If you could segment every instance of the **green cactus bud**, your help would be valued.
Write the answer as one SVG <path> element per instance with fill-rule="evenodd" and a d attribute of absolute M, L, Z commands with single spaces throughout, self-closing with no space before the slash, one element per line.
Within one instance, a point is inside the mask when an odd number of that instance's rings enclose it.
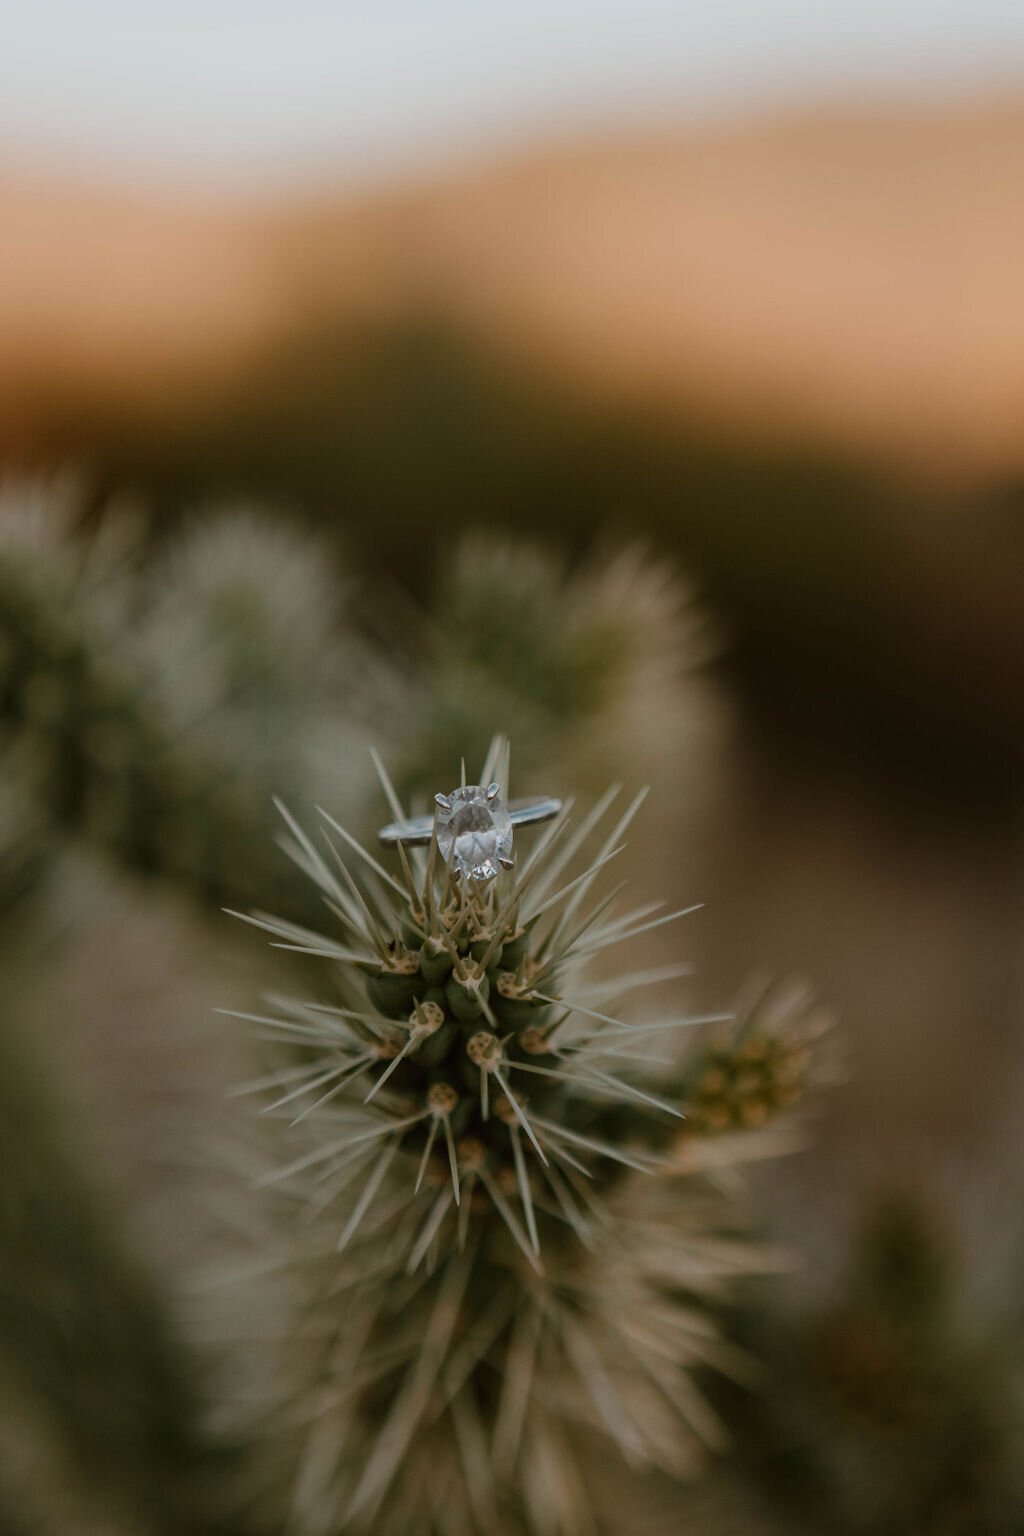
<path fill-rule="evenodd" d="M 530 931 L 524 927 L 506 939 L 501 953 L 500 962 L 506 969 L 514 969 L 528 953 L 530 942 Z"/>
<path fill-rule="evenodd" d="M 420 969 L 424 978 L 431 987 L 441 987 L 452 973 L 453 961 L 450 953 L 439 940 L 428 937 L 423 943 L 420 952 Z"/>
<path fill-rule="evenodd" d="M 489 968 L 498 966 L 501 962 L 503 946 L 499 944 L 496 948 L 491 935 L 480 938 L 471 943 L 468 952 L 472 959 L 477 962 L 487 961 Z"/>
<path fill-rule="evenodd" d="M 550 1005 L 537 1000 L 532 994 L 529 985 L 520 983 L 515 974 L 508 971 L 501 971 L 497 975 L 491 995 L 492 1008 L 497 1019 L 504 1025 L 518 1030 L 529 1027 L 540 1028 L 550 1015 Z"/>
<path fill-rule="evenodd" d="M 490 990 L 490 984 L 487 975 L 471 975 L 463 979 L 456 973 L 449 978 L 445 988 L 447 1003 L 453 1017 L 463 1022 L 471 1022 L 484 1017 Z"/>
<path fill-rule="evenodd" d="M 374 1007 L 387 1017 L 396 1018 L 407 1014 L 417 999 L 426 989 L 426 983 L 420 972 L 419 956 L 411 950 L 391 955 L 386 964 L 381 967 L 377 975 L 368 977 L 366 984 L 367 996 Z"/>

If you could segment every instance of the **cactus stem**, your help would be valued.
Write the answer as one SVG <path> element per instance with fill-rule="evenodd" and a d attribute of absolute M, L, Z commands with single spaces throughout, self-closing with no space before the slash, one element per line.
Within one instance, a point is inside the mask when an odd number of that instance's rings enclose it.
<path fill-rule="evenodd" d="M 455 937 L 464 926 L 468 926 L 468 920 L 472 913 L 472 908 L 463 900 L 462 907 L 456 920 L 448 930 L 447 939 L 452 948 L 451 952 L 455 955 L 456 960 L 460 958 L 454 948 Z"/>
<path fill-rule="evenodd" d="M 515 929 L 514 909 L 517 904 L 517 899 L 514 895 L 491 919 L 494 931 L 487 949 L 478 963 L 480 972 L 488 970 L 502 947 L 508 932 Z"/>
<path fill-rule="evenodd" d="M 699 1205 L 693 1229 L 670 1181 L 693 1170 L 732 1166 L 732 1145 L 701 1161 L 689 1152 L 697 1136 L 717 1129 L 708 1073 L 719 1069 L 722 1096 L 746 1094 L 728 1129 L 780 1109 L 803 1067 L 787 1039 L 774 1050 L 756 1030 L 745 1043 L 711 1043 L 692 1066 L 676 1063 L 672 1031 L 727 1014 L 628 1025 L 630 991 L 688 973 L 677 965 L 588 981 L 569 976 L 569 965 L 671 923 L 696 909 L 627 902 L 604 874 L 644 796 L 621 796 L 616 786 L 577 827 L 562 810 L 512 873 L 487 864 L 488 879 L 472 879 L 446 859 L 434 836 L 415 849 L 399 843 L 393 879 L 328 816 L 323 859 L 289 822 L 288 846 L 345 926 L 338 943 L 351 948 L 340 998 L 348 1007 L 269 999 L 280 1018 L 257 1019 L 274 1039 L 300 1046 L 304 1063 L 259 1081 L 283 1123 L 332 1099 L 297 1159 L 259 1182 L 282 1181 L 313 1233 L 317 1260 L 349 1247 L 336 1278 L 314 1265 L 299 1304 L 350 1297 L 369 1314 L 393 1277 L 387 1325 L 372 1321 L 355 1369 L 327 1367 L 335 1386 L 329 1434 L 304 1471 L 296 1522 L 365 1530 L 487 1529 L 507 1516 L 570 1531 L 570 1519 L 540 1519 L 547 1491 L 568 1508 L 560 1457 L 545 1430 L 563 1414 L 561 1376 L 570 1410 L 608 1431 L 634 1465 L 656 1458 L 667 1439 L 647 1432 L 646 1405 L 656 1389 L 699 1436 L 707 1428 L 690 1409 L 692 1350 L 674 1335 L 669 1290 L 690 1293 L 696 1244 L 709 1240 L 708 1277 L 692 1289 L 711 1304 L 718 1276 L 748 1262 L 720 1239 L 716 1210 Z M 338 958 L 318 934 L 253 915 L 281 944 Z M 472 794 L 477 804 L 507 779 L 507 747 L 496 737 Z M 404 816 L 399 798 L 375 754 L 375 765 L 396 820 Z M 470 1296 L 464 1292 L 477 1247 L 487 1256 Z M 616 826 L 607 840 L 599 822 L 610 806 Z M 329 1310 L 324 1335 L 337 1336 L 338 1318 Z M 434 1450 L 444 1442 L 449 1460 L 435 1465 Z M 671 1129 L 686 1108 L 690 1129 Z M 319 1456 L 334 1462 L 321 1477 Z"/>

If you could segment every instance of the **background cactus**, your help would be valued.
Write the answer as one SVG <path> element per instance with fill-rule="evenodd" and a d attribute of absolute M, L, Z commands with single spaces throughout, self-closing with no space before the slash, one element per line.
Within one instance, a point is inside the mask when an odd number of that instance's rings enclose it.
<path fill-rule="evenodd" d="M 8 491 L 0 526 L 0 696 L 8 758 L 57 835 L 86 834 L 134 869 L 181 878 L 206 899 L 251 899 L 274 882 L 273 860 L 265 853 L 266 808 L 275 789 L 302 786 L 315 795 L 337 771 L 342 645 L 337 633 L 335 582 L 325 552 L 274 521 L 237 511 L 195 526 L 146 563 L 138 529 L 124 513 L 90 533 L 76 530 L 75 502 L 30 487 Z"/>
<path fill-rule="evenodd" d="M 163 539 L 126 507 L 86 520 L 73 481 L 57 487 L 9 482 L 0 501 L 0 698 L 4 784 L 39 820 L 36 853 L 83 834 L 132 869 L 176 879 L 204 900 L 269 903 L 297 918 L 309 915 L 306 886 L 280 867 L 267 835 L 275 793 L 298 805 L 327 799 L 360 828 L 369 794 L 366 743 L 371 737 L 389 752 L 400 788 L 414 799 L 435 781 L 455 739 L 482 757 L 494 729 L 509 724 L 522 732 L 522 783 L 551 772 L 592 790 L 629 769 L 663 792 L 674 838 L 691 832 L 718 792 L 725 711 L 699 669 L 710 648 L 708 625 L 671 569 L 634 549 L 597 558 L 571 575 L 541 547 L 468 538 L 455 546 L 431 609 L 416 609 L 396 592 L 371 607 L 341 573 L 335 546 L 280 516 L 239 507 L 202 510 Z"/>
<path fill-rule="evenodd" d="M 727 729 L 721 694 L 709 684 L 704 667 L 717 646 L 713 627 L 674 568 L 637 545 L 601 552 L 569 568 L 538 544 L 511 540 L 507 535 L 475 533 L 454 544 L 441 565 L 435 598 L 408 670 L 414 684 L 402 702 L 403 729 L 388 756 L 401 792 L 427 798 L 450 768 L 453 741 L 471 762 L 482 762 L 492 735 L 501 731 L 516 742 L 516 782 L 531 791 L 539 772 L 596 797 L 627 768 L 643 775 L 664 808 L 662 824 L 675 839 L 693 838 L 698 822 L 706 823 Z"/>

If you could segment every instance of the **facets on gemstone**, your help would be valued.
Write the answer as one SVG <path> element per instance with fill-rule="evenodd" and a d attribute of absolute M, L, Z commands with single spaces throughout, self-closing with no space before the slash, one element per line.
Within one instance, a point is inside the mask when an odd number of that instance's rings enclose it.
<path fill-rule="evenodd" d="M 434 826 L 439 852 L 458 877 L 482 882 L 497 877 L 501 864 L 510 861 L 513 837 L 513 827 L 507 808 L 496 793 L 488 799 L 488 787 L 472 785 L 452 790 L 442 797 L 437 797 Z"/>

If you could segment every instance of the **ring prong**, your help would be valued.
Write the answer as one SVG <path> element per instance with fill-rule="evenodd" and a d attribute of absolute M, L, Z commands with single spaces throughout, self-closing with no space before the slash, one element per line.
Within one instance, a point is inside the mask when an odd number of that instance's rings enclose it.
<path fill-rule="evenodd" d="M 492 800 L 500 793 L 500 784 L 493 782 L 487 786 L 486 793 L 486 797 L 488 800 Z"/>
<path fill-rule="evenodd" d="M 498 861 L 502 868 L 510 871 L 514 866 L 514 860 L 508 857 L 499 856 Z"/>
<path fill-rule="evenodd" d="M 446 811 L 451 810 L 451 803 L 448 797 L 442 793 L 437 793 L 434 797 L 436 804 L 442 809 Z"/>

